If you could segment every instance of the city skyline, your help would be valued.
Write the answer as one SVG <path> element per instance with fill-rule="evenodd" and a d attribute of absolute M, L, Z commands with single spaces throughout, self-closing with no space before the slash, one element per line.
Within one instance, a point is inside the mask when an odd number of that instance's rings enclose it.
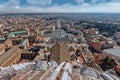
<path fill-rule="evenodd" d="M 95 0 L 90 1 L 86 0 L 80 0 L 80 4 L 75 0 L 63 0 L 65 1 L 59 0 L 0 0 L 0 80 L 120 80 L 120 25 L 120 21 L 119 4 L 118 0 L 114 1 L 102 0 L 101 1 Z M 81 11 L 85 9 L 87 11 Z M 104 13 L 101 10 L 103 9 Z M 88 11 L 90 12 L 85 12 Z"/>
<path fill-rule="evenodd" d="M 44 12 L 51 13 L 72 13 L 70 12 L 75 13 L 120 13 L 120 1 L 118 0 L 1 0 L 0 3 L 0 13 L 46 13 Z"/>

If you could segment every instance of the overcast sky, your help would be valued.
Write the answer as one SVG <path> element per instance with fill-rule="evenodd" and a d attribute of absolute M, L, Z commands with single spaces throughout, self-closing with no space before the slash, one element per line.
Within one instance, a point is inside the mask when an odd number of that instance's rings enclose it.
<path fill-rule="evenodd" d="M 93 13 L 120 13 L 120 0 L 0 0 L 0 13 L 39 13 L 44 12 L 42 13 L 47 12 L 64 12 L 62 13 L 67 12 L 67 13 L 70 12 L 75 13 L 77 12 L 90 13 L 88 12 Z"/>

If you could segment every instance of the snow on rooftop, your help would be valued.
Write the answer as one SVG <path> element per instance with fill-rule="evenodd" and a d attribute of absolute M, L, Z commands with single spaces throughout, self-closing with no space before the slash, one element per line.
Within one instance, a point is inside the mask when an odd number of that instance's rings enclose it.
<path fill-rule="evenodd" d="M 80 72 L 81 75 L 88 78 L 95 80 L 98 79 L 98 75 L 99 77 L 98 73 L 99 75 L 98 71 L 92 68 L 88 67 L 81 67 Z"/>
<path fill-rule="evenodd" d="M 70 63 L 66 63 L 65 68 L 64 66 L 64 71 L 62 76 L 62 80 L 72 80 L 69 74 L 70 73 L 71 75 L 72 71 L 72 68 Z"/>
<path fill-rule="evenodd" d="M 19 75 L 19 73 L 22 72 L 27 72 L 25 73 L 21 73 L 23 74 L 22 76 L 27 75 L 30 77 L 28 77 L 26 76 L 26 80 L 27 78 L 31 78 L 32 77 L 32 78 L 36 76 L 34 75 L 39 75 L 39 74 L 47 77 L 46 78 L 45 80 L 55 80 L 60 77 L 60 80 L 73 80 L 77 78 L 77 79 L 80 78 L 82 80 L 105 80 L 103 79 L 110 80 L 118 80 L 117 77 L 114 76 L 108 73 L 102 72 L 100 72 L 93 68 L 87 67 L 82 65 L 78 70 L 77 68 L 76 71 L 78 71 L 74 73 L 74 71 L 75 69 L 72 68 L 70 63 L 68 63 L 64 62 L 59 65 L 55 67 L 54 66 L 54 70 L 53 68 L 50 69 L 54 72 L 47 73 L 49 74 L 45 73 L 46 74 L 42 73 L 41 74 L 38 72 L 41 72 L 41 70 L 36 71 L 35 68 L 35 63 L 36 64 L 38 63 L 32 62 L 25 62 L 27 63 L 23 63 L 12 65 L 13 66 L 3 67 L 5 68 L 1 67 L 0 68 L 0 80 L 4 79 L 5 80 L 9 80 L 14 77 L 18 74 L 18 77 Z M 32 73 L 28 73 L 34 70 L 34 73 L 33 71 L 34 76 L 33 76 L 29 76 L 32 75 Z M 50 70 L 48 68 L 48 71 L 46 70 L 44 71 L 48 72 Z M 41 66 L 41 61 L 39 66 L 40 68 Z M 20 70 L 22 71 L 19 72 L 19 69 Z M 21 78 L 21 76 L 20 75 L 20 77 L 17 78 Z M 44 65 L 43 63 L 42 67 Z M 30 65 L 34 65 L 34 66 L 32 66 Z M 42 71 L 43 73 L 43 69 Z M 39 78 L 41 78 L 40 76 Z M 28 69 L 30 70 L 27 70 Z M 77 72 L 77 75 L 76 74 Z"/>

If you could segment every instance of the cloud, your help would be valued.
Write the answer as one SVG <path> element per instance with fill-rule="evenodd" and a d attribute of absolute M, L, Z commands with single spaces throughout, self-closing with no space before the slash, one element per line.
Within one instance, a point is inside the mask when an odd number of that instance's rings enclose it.
<path fill-rule="evenodd" d="M 91 0 L 92 3 L 94 3 L 100 0 Z"/>
<path fill-rule="evenodd" d="M 44 5 L 48 5 L 52 3 L 52 0 L 27 0 L 27 4 L 28 3 L 32 5 L 38 5 L 39 6 Z"/>
<path fill-rule="evenodd" d="M 51 0 L 50 1 L 50 2 L 46 2 L 40 3 L 35 2 L 28 6 L 24 7 L 23 7 L 20 5 L 18 0 L 11 0 L 9 1 L 4 4 L 0 5 L 0 12 L 3 13 L 1 12 L 8 13 L 39 13 L 44 12 L 42 13 L 46 12 L 50 13 L 51 12 L 60 12 L 64 13 L 63 12 L 67 13 L 70 12 L 75 13 L 73 12 L 77 13 L 80 12 L 84 12 L 88 13 L 86 12 L 90 13 L 88 12 L 93 13 L 120 13 L 120 7 L 119 9 L 120 5 L 120 1 L 115 1 L 109 2 L 105 3 L 107 2 L 102 2 L 98 4 L 92 4 L 83 2 L 82 4 L 77 5 L 73 5 L 69 3 L 62 5 L 57 5 L 51 4 L 51 1 Z M 51 5 L 50 6 L 42 7 L 41 6 L 42 5 L 49 5 L 50 3 Z M 41 1 L 47 1 L 49 0 L 37 0 L 38 2 Z M 33 1 L 35 0 L 31 0 Z M 39 6 L 37 5 L 41 5 Z"/>
<path fill-rule="evenodd" d="M 84 0 L 74 0 L 79 4 L 80 4 L 84 2 Z"/>
<path fill-rule="evenodd" d="M 9 0 L 9 1 L 5 3 L 0 5 L 0 9 L 3 10 L 11 10 L 9 9 L 13 10 L 11 9 L 16 9 L 20 8 L 18 0 Z"/>
<path fill-rule="evenodd" d="M 101 13 L 105 13 L 103 12 L 110 13 L 108 12 L 116 13 L 120 13 L 120 8 L 119 10 L 120 4 L 120 3 L 116 3 L 115 1 L 115 3 L 111 2 L 112 3 L 104 3 L 97 5 L 91 5 L 87 3 L 83 3 L 85 4 L 75 6 L 75 5 L 66 4 L 59 6 L 55 6 L 44 8 L 37 8 L 36 10 L 36 7 L 34 7 L 30 8 L 32 7 L 24 8 L 24 11 L 26 11 L 26 10 L 30 12 L 30 11 L 33 12 L 33 11 L 40 12 L 90 12 L 95 13 L 93 12 Z"/>
<path fill-rule="evenodd" d="M 91 3 L 103 3 L 107 1 L 107 0 L 91 0 Z M 110 1 L 111 0 L 108 1 L 109 3 Z"/>

